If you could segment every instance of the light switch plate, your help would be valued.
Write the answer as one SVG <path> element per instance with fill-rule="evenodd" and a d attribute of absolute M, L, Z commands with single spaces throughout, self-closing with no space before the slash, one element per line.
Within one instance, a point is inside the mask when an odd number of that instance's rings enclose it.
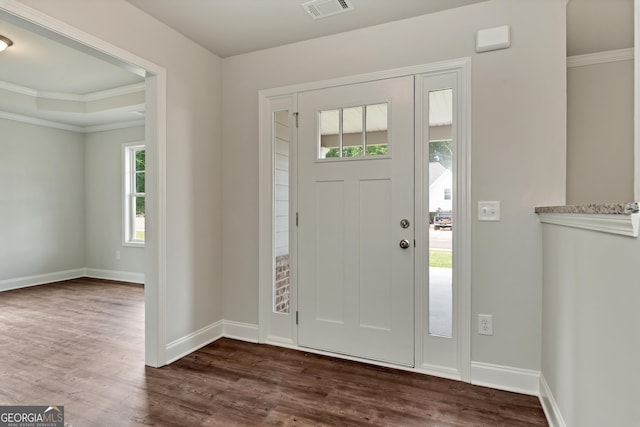
<path fill-rule="evenodd" d="M 478 221 L 500 221 L 500 201 L 478 201 Z"/>

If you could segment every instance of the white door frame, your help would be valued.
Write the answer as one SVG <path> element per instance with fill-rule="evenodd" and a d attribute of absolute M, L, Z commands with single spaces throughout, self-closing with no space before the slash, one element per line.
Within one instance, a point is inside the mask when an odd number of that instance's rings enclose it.
<path fill-rule="evenodd" d="M 415 272 L 416 288 L 415 308 L 416 316 L 416 367 L 419 371 L 438 376 L 470 382 L 471 298 L 471 257 L 470 128 L 470 80 L 469 63 L 462 67 L 424 73 L 416 76 L 415 99 L 415 150 L 416 172 L 415 214 L 416 222 L 416 260 L 427 260 L 429 254 L 428 227 L 429 215 L 427 191 L 424 187 L 428 181 L 429 165 L 428 132 L 429 126 L 428 101 L 428 91 L 453 88 L 453 123 L 452 128 L 453 144 L 453 213 L 454 217 L 453 236 L 453 339 L 429 336 L 428 327 L 428 308 L 427 304 L 429 268 L 427 263 L 416 262 Z M 457 363 L 444 365 L 441 361 L 452 359 Z"/>
<path fill-rule="evenodd" d="M 294 114 L 297 110 L 297 96 L 290 92 L 281 96 L 275 95 L 259 99 L 259 131 L 260 135 L 259 154 L 259 281 L 259 342 L 293 348 L 297 347 L 297 329 L 295 319 L 297 308 L 297 275 L 297 227 L 289 225 L 290 288 L 289 313 L 275 313 L 272 308 L 275 297 L 272 292 L 275 241 L 274 230 L 274 222 L 275 210 L 272 202 L 274 198 L 274 182 L 275 176 L 273 158 L 273 145 L 275 134 L 273 125 L 275 112 L 289 110 L 290 149 L 289 159 L 297 159 L 297 137 L 296 120 Z M 290 192 L 289 220 L 293 219 L 297 210 L 297 162 L 290 160 L 289 178 Z"/>
<path fill-rule="evenodd" d="M 147 235 L 145 249 L 145 364 L 154 367 L 166 365 L 166 195 L 166 69 L 105 41 L 14 0 L 0 0 L 0 10 L 48 30 L 85 47 L 87 52 L 94 55 L 98 52 L 146 78 L 146 87 L 145 144 L 148 160 L 146 197 Z"/>
<path fill-rule="evenodd" d="M 463 58 L 440 62 L 315 82 L 259 91 L 259 191 L 259 342 L 294 348 L 298 348 L 297 337 L 293 331 L 288 337 L 274 331 L 272 327 L 273 322 L 272 289 L 273 249 L 274 245 L 272 193 L 273 183 L 273 158 L 271 125 L 275 102 L 282 103 L 284 98 L 291 108 L 295 108 L 296 94 L 300 92 L 410 75 L 425 76 L 452 73 L 456 76 L 458 84 L 457 104 L 457 120 L 454 124 L 457 137 L 458 150 L 456 154 L 456 191 L 454 195 L 457 205 L 455 250 L 454 271 L 458 294 L 456 300 L 458 333 L 457 342 L 457 369 L 442 369 L 422 363 L 422 337 L 426 326 L 422 320 L 424 305 L 422 301 L 424 293 L 422 275 L 416 277 L 416 368 L 393 367 L 470 382 L 471 361 L 471 206 L 470 187 L 471 183 L 470 164 L 471 126 L 471 58 Z M 295 306 L 292 306 L 288 320 L 292 326 L 290 330 L 295 331 Z M 416 123 L 416 148 L 422 136 L 421 124 Z M 390 366 L 386 364 L 350 357 L 345 358 L 369 363 Z M 416 162 L 423 158 L 421 150 L 416 157 Z M 291 285 L 295 296 L 296 282 L 292 280 Z M 416 115 L 421 111 L 422 105 L 416 105 Z M 416 192 L 421 191 L 422 186 L 416 186 Z M 293 276 L 296 267 L 292 262 Z M 421 256 L 416 250 L 416 260 Z M 422 123 L 424 117 L 417 115 Z M 416 199 L 416 207 L 421 206 Z M 421 199 L 423 194 L 415 195 Z M 416 184 L 420 176 L 416 175 Z M 291 179 L 297 181 L 297 175 Z M 292 114 L 298 111 L 291 109 Z"/>

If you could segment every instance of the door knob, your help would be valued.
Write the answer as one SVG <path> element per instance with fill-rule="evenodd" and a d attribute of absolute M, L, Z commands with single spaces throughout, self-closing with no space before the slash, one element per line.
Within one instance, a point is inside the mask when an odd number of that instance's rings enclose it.
<path fill-rule="evenodd" d="M 400 248 L 405 249 L 406 249 L 410 247 L 410 242 L 406 239 L 402 239 L 399 244 Z"/>

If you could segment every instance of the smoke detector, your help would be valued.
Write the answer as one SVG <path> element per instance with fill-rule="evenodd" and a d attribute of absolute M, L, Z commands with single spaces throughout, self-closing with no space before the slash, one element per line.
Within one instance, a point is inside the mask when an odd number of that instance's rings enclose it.
<path fill-rule="evenodd" d="M 354 7 L 351 0 L 312 0 L 301 4 L 301 5 L 313 19 L 320 19 L 354 10 Z"/>

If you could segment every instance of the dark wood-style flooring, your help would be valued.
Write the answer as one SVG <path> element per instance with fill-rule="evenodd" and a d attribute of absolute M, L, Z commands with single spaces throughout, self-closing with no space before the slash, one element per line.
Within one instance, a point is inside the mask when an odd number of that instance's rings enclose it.
<path fill-rule="evenodd" d="M 537 398 L 480 387 L 458 382 L 275 347 L 222 339 L 168 366 L 158 369 L 144 367 L 144 300 L 142 286 L 92 279 L 79 279 L 59 283 L 0 293 L 0 405 L 63 405 L 68 426 L 290 426 L 520 426 L 547 425 Z"/>

